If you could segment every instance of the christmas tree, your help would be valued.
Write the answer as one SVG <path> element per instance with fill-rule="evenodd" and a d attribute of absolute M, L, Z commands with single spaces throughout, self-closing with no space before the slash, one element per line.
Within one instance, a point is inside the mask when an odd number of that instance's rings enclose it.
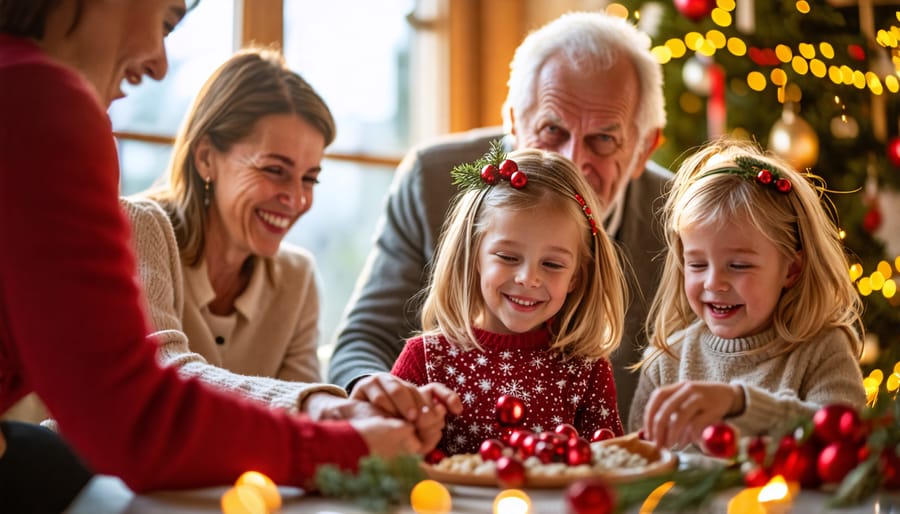
<path fill-rule="evenodd" d="M 607 6 L 634 21 L 653 38 L 654 53 L 663 64 L 668 122 L 662 145 L 652 158 L 675 170 L 682 157 L 709 138 L 726 133 L 750 138 L 802 169 L 824 178 L 830 192 L 837 224 L 842 231 L 852 266 L 849 274 L 864 297 L 864 323 L 871 342 L 877 340 L 880 357 L 864 366 L 877 367 L 900 360 L 900 272 L 900 251 L 887 249 L 886 238 L 900 239 L 900 234 L 884 235 L 885 197 L 900 202 L 900 126 L 900 89 L 898 81 L 900 66 L 900 7 L 883 0 L 832 0 L 826 1 L 785 0 L 637 0 Z"/>

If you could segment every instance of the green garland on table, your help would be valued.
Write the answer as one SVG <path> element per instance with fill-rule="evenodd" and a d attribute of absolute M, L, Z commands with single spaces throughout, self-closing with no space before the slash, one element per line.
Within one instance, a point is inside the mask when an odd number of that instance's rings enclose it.
<path fill-rule="evenodd" d="M 744 463 L 750 460 L 745 450 L 732 462 L 724 461 L 718 465 L 691 466 L 665 474 L 616 485 L 617 501 L 616 512 L 623 512 L 631 506 L 643 503 L 656 488 L 670 480 L 675 485 L 661 497 L 655 512 L 689 512 L 703 505 L 713 492 L 744 485 L 742 467 Z M 864 407 L 860 413 L 861 419 L 872 427 L 864 443 L 869 452 L 868 457 L 856 465 L 835 488 L 828 502 L 829 507 L 844 507 L 859 504 L 877 492 L 882 486 L 885 479 L 880 461 L 882 452 L 891 448 L 900 456 L 900 404 L 897 400 L 896 393 L 881 389 L 873 406 Z M 787 423 L 778 430 L 774 431 L 767 448 L 767 462 L 772 463 L 782 437 L 792 435 L 800 445 L 805 443 L 813 434 L 813 423 L 811 418 L 800 418 Z"/>
<path fill-rule="evenodd" d="M 409 503 L 410 494 L 414 486 L 426 477 L 420 466 L 421 457 L 413 455 L 401 455 L 387 461 L 377 456 L 368 456 L 360 459 L 357 473 L 344 471 L 333 465 L 328 464 L 319 466 L 315 474 L 315 483 L 322 495 L 350 500 L 360 507 L 368 511 L 381 513 L 388 512 L 394 506 Z"/>

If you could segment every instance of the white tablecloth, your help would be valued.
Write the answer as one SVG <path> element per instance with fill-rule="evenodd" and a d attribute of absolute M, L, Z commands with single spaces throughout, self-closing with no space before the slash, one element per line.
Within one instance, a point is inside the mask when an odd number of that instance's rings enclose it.
<path fill-rule="evenodd" d="M 219 500 L 227 488 L 221 487 L 189 491 L 164 492 L 147 495 L 135 495 L 117 477 L 99 476 L 93 479 L 67 512 L 71 514 L 146 514 L 153 513 L 182 514 L 221 513 Z M 900 514 L 900 492 L 892 494 L 883 493 L 872 498 L 863 504 L 849 508 L 831 510 L 825 507 L 829 495 L 816 491 L 802 491 L 795 500 L 791 514 Z M 284 504 L 280 514 L 370 514 L 350 503 L 304 494 L 300 489 L 282 488 Z M 500 492 L 497 488 L 450 486 L 454 513 L 464 514 L 490 514 L 494 497 Z M 532 500 L 532 514 L 563 514 L 565 510 L 562 490 L 526 490 Z M 741 489 L 719 492 L 701 512 L 712 514 L 726 514 L 728 500 Z M 412 514 L 412 509 L 406 508 L 396 510 L 396 514 Z M 640 508 L 635 507 L 628 512 L 636 514 Z"/>

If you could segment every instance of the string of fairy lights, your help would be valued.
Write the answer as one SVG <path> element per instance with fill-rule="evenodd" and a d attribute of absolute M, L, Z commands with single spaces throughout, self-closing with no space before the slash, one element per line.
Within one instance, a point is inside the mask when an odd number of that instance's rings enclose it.
<path fill-rule="evenodd" d="M 825 80 L 830 80 L 836 85 L 851 86 L 861 90 L 867 88 L 874 96 L 900 92 L 900 10 L 894 13 L 898 24 L 876 31 L 874 37 L 876 43 L 887 50 L 890 60 L 876 71 L 856 69 L 848 65 L 832 62 L 837 54 L 833 45 L 827 41 L 798 43 L 796 47 L 783 43 L 776 44 L 773 49 L 754 49 L 738 35 L 728 36 L 717 28 L 704 33 L 689 31 L 681 38 L 672 38 L 652 48 L 652 52 L 662 65 L 687 56 L 690 51 L 710 59 L 719 51 L 726 51 L 737 57 L 748 57 L 755 61 L 764 60 L 772 66 L 783 64 L 798 75 L 810 75 Z M 883 259 L 867 276 L 860 262 L 852 264 L 849 269 L 850 278 L 855 284 L 860 294 L 864 296 L 880 293 L 894 305 L 900 305 L 895 276 L 900 277 L 900 256 L 896 256 L 893 267 Z M 746 86 L 757 92 L 763 92 L 770 84 L 777 87 L 778 102 L 800 102 L 802 90 L 790 81 L 787 71 L 781 67 L 774 67 L 768 74 L 755 70 L 748 72 L 745 78 Z M 735 0 L 718 0 L 708 17 L 718 26 L 726 29 L 734 24 Z M 606 8 L 607 13 L 628 19 L 630 14 L 640 21 L 641 11 L 630 12 L 623 4 L 611 3 Z M 847 50 L 848 56 L 857 61 L 865 61 L 862 48 L 851 45 Z M 801 15 L 809 14 L 811 7 L 807 0 L 798 0 L 794 6 Z M 840 98 L 835 98 L 835 102 L 840 105 Z"/>

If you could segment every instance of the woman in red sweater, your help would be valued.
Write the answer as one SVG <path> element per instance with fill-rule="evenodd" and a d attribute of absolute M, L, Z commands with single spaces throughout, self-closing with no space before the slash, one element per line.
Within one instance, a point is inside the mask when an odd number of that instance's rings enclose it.
<path fill-rule="evenodd" d="M 129 229 L 118 204 L 118 161 L 106 107 L 122 95 L 121 81 L 138 84 L 144 75 L 159 81 L 168 70 L 163 40 L 190 7 L 182 0 L 0 0 L 0 333 L 0 413 L 30 391 L 37 392 L 61 426 L 67 441 L 93 471 L 120 476 L 134 491 L 195 487 L 230 483 L 243 471 L 256 468 L 279 483 L 307 486 L 318 464 L 328 462 L 352 469 L 363 455 L 422 451 L 413 427 L 398 419 L 380 419 L 312 423 L 308 418 L 275 412 L 178 377 L 175 369 L 163 369 L 155 361 L 156 342 L 144 338 L 150 332 L 134 276 L 135 261 L 129 245 Z M 8 507 L 27 494 L 7 485 L 13 477 L 22 482 L 23 450 L 6 425 L 5 454 L 0 462 L 0 506 Z"/>

